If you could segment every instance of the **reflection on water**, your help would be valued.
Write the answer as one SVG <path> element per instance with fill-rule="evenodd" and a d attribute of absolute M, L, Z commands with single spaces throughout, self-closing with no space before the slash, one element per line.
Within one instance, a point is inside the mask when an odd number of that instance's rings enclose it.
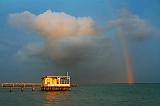
<path fill-rule="evenodd" d="M 59 103 L 63 102 L 67 97 L 67 95 L 70 93 L 66 91 L 49 91 L 51 92 L 46 92 L 44 93 L 45 101 L 44 106 L 59 106 Z"/>
<path fill-rule="evenodd" d="M 71 91 L 62 92 L 45 92 L 39 91 L 33 92 L 25 90 L 24 92 L 15 91 L 15 89 L 14 92 L 9 92 L 8 89 L 3 91 L 4 90 L 0 90 L 0 106 L 159 106 L 160 102 L 160 84 L 135 84 L 131 86 L 129 86 L 126 84 L 109 84 L 107 85 L 101 85 L 85 86 L 81 86 L 73 88 Z"/>

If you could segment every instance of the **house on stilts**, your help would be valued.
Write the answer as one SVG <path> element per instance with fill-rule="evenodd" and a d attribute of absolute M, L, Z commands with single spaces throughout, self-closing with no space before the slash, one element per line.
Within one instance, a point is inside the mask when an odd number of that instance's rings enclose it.
<path fill-rule="evenodd" d="M 42 82 L 41 83 L 41 90 L 44 91 L 64 91 L 71 90 L 70 77 L 68 74 L 68 73 L 67 71 L 67 75 L 63 76 L 45 76 L 41 78 Z"/>

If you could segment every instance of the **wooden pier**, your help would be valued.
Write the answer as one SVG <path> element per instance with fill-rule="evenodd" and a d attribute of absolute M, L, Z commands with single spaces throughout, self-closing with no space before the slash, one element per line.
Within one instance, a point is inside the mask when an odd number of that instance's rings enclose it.
<path fill-rule="evenodd" d="M 24 89 L 31 89 L 33 91 L 42 89 L 41 88 L 41 83 L 37 83 L 23 82 L 0 82 L 0 88 L 9 89 L 11 93 L 13 89 L 20 89 L 23 93 Z"/>
<path fill-rule="evenodd" d="M 58 75 L 54 76 L 56 75 L 52 76 L 45 76 L 41 78 L 41 83 L 24 82 L 0 82 L 0 88 L 3 89 L 9 89 L 10 92 L 14 91 L 12 90 L 15 89 L 20 89 L 23 93 L 24 89 L 31 89 L 33 91 L 37 90 L 46 91 L 70 91 L 71 89 L 71 87 L 75 87 L 78 85 L 76 84 L 71 84 L 70 77 L 68 74 L 68 71 L 66 75 L 56 76 Z"/>

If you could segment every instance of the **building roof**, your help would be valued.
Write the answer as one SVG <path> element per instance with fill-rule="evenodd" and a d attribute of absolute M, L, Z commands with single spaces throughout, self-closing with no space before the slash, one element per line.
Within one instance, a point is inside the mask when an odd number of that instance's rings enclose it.
<path fill-rule="evenodd" d="M 54 78 L 57 77 L 55 78 L 62 77 L 60 78 L 65 77 L 71 77 L 69 76 L 45 76 L 40 79 L 49 78 Z"/>

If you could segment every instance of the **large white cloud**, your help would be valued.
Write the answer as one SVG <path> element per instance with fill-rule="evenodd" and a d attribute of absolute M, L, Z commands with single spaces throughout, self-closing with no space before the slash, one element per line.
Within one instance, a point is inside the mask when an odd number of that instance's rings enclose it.
<path fill-rule="evenodd" d="M 21 13 L 17 13 L 11 14 L 9 16 L 9 21 L 12 25 L 17 27 L 20 28 L 27 28 L 27 29 L 35 31 L 39 33 L 44 36 L 48 37 L 50 40 L 50 38 L 57 39 L 70 36 L 74 36 L 89 35 L 94 35 L 96 32 L 95 26 L 95 22 L 89 17 L 75 17 L 62 12 L 52 12 L 51 10 L 47 10 L 47 11 L 41 14 L 37 15 L 34 14 L 27 11 Z"/>

